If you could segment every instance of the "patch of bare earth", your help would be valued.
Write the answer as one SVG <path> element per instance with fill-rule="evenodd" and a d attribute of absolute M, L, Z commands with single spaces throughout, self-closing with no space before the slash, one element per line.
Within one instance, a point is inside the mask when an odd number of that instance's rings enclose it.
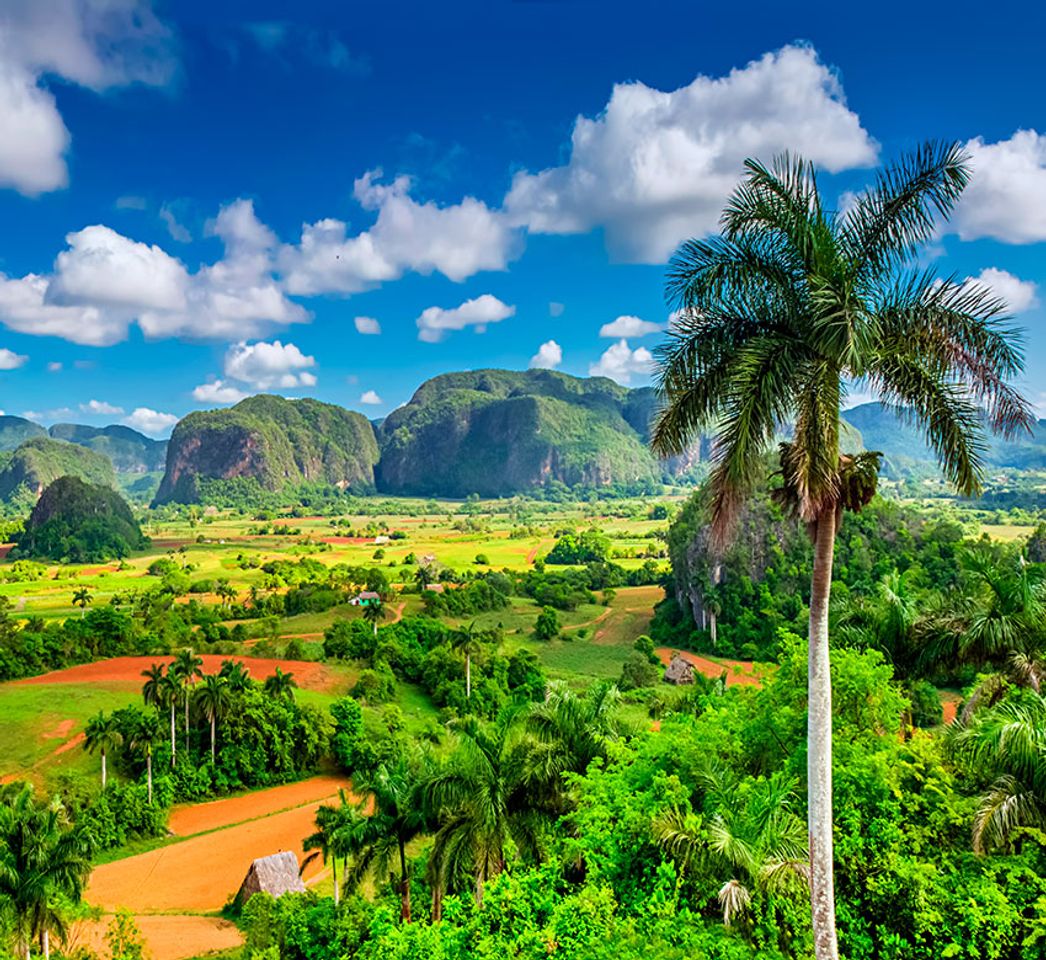
<path fill-rule="evenodd" d="M 167 664 L 174 659 L 170 656 L 151 657 L 119 657 L 76 666 L 21 680 L 14 682 L 20 684 L 56 684 L 125 683 L 139 685 L 143 682 L 142 673 L 155 663 Z M 220 670 L 222 662 L 227 659 L 238 660 L 246 666 L 254 679 L 261 680 L 273 675 L 277 667 L 286 672 L 292 672 L 300 688 L 327 692 L 336 690 L 341 682 L 336 672 L 319 663 L 304 661 L 205 654 L 202 656 L 204 673 L 214 673 Z"/>

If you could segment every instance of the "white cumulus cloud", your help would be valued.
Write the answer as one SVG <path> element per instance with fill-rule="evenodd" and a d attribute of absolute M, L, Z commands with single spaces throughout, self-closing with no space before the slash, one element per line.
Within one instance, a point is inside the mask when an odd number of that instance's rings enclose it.
<path fill-rule="evenodd" d="M 173 414 L 161 412 L 145 407 L 138 407 L 130 414 L 124 418 L 123 423 L 143 433 L 153 435 L 161 435 L 167 432 L 177 423 L 179 418 Z"/>
<path fill-rule="evenodd" d="M 529 368 L 554 369 L 562 362 L 562 347 L 554 340 L 550 339 L 540 345 L 535 355 L 530 358 Z"/>
<path fill-rule="evenodd" d="M 110 345 L 126 338 L 130 324 L 136 321 L 147 338 L 241 339 L 258 336 L 274 327 L 308 321 L 307 310 L 288 299 L 274 273 L 275 236 L 256 217 L 251 201 L 241 199 L 222 208 L 208 230 L 224 242 L 224 258 L 190 273 L 181 262 L 158 247 L 134 241 L 101 224 L 90 226 L 66 236 L 68 247 L 57 255 L 52 274 L 10 278 L 0 273 L 0 321 L 11 329 L 28 334 L 58 336 L 83 345 Z"/>
<path fill-rule="evenodd" d="M 438 342 L 445 338 L 448 331 L 462 330 L 468 327 L 473 327 L 476 333 L 484 333 L 488 324 L 501 321 L 515 314 L 517 308 L 506 304 L 491 294 L 484 294 L 476 298 L 468 300 L 455 308 L 448 309 L 432 306 L 423 311 L 416 322 L 419 331 L 418 338 L 425 342 Z"/>
<path fill-rule="evenodd" d="M 116 406 L 101 400 L 92 399 L 87 402 L 79 405 L 80 412 L 90 415 L 116 415 L 124 413 L 123 407 Z"/>
<path fill-rule="evenodd" d="M 1038 306 L 1038 287 L 1034 282 L 1023 280 L 1004 270 L 992 266 L 983 270 L 975 277 L 967 278 L 988 288 L 1005 303 L 1009 312 L 1013 314 L 1023 313 Z"/>
<path fill-rule="evenodd" d="M 280 263 L 289 293 L 305 295 L 358 292 L 400 277 L 408 271 L 424 274 L 438 273 L 459 282 L 483 270 L 503 270 L 521 248 L 520 232 L 511 226 L 504 214 L 469 196 L 459 203 L 441 207 L 433 202 L 419 203 L 409 195 L 410 179 L 401 175 L 388 184 L 380 183 L 381 170 L 367 172 L 354 182 L 354 194 L 363 209 L 377 211 L 376 223 L 366 231 L 349 236 L 346 222 L 331 217 L 303 226 L 300 243 L 281 248 Z"/>
<path fill-rule="evenodd" d="M 308 370 L 316 365 L 315 357 L 304 355 L 296 345 L 276 340 L 272 342 L 259 342 L 251 344 L 240 342 L 230 347 L 224 361 L 224 373 L 226 377 L 240 381 L 260 390 L 278 388 L 283 389 L 315 385 L 316 377 Z"/>
<path fill-rule="evenodd" d="M 990 143 L 978 137 L 965 144 L 973 165 L 971 180 L 945 229 L 957 233 L 963 241 L 987 237 L 1014 244 L 1030 243 L 1046 240 L 1046 136 L 1033 130 L 1019 130 L 1008 140 Z"/>
<path fill-rule="evenodd" d="M 644 320 L 638 317 L 630 315 L 623 315 L 618 317 L 613 321 L 603 325 L 599 332 L 600 337 L 615 338 L 639 338 L 662 331 L 663 327 L 659 324 Z"/>
<path fill-rule="evenodd" d="M 629 385 L 635 376 L 646 377 L 654 370 L 654 359 L 650 351 L 642 347 L 632 349 L 624 338 L 607 348 L 598 361 L 589 366 L 589 376 L 601 376 L 610 378 L 623 385 Z"/>
<path fill-rule="evenodd" d="M 20 367 L 28 360 L 28 356 L 19 354 L 7 348 L 0 348 L 0 370 L 11 370 Z"/>
<path fill-rule="evenodd" d="M 639 82 L 616 84 L 605 108 L 596 118 L 578 117 L 574 124 L 569 162 L 536 173 L 518 172 L 504 203 L 511 220 L 537 233 L 568 234 L 603 227 L 610 252 L 622 261 L 661 262 L 687 237 L 714 232 L 725 200 L 739 179 L 746 157 L 768 158 L 787 149 L 798 153 L 831 172 L 874 164 L 878 147 L 846 104 L 839 80 L 808 46 L 785 46 L 719 78 L 699 76 L 689 85 L 666 93 Z"/>
<path fill-rule="evenodd" d="M 31 196 L 64 187 L 69 179 L 65 157 L 71 138 L 44 78 L 52 76 L 97 91 L 134 83 L 161 85 L 168 83 L 175 69 L 169 30 L 157 19 L 148 0 L 10 0 L 0 5 L 0 130 L 0 184 Z"/>
<path fill-rule="evenodd" d="M 203 403 L 228 404 L 234 404 L 245 398 L 248 394 L 236 387 L 220 379 L 216 379 L 209 382 L 195 387 L 191 394 L 196 401 Z"/>
<path fill-rule="evenodd" d="M 365 316 L 357 316 L 354 321 L 355 327 L 358 333 L 365 335 L 377 335 L 381 334 L 381 326 L 377 319 Z"/>
<path fill-rule="evenodd" d="M 58 361 L 52 361 L 47 363 L 47 368 L 48 372 L 58 372 L 62 370 L 63 366 L 62 362 Z"/>
<path fill-rule="evenodd" d="M 379 405 L 384 402 L 375 390 L 366 390 L 360 397 L 360 403 L 368 405 Z"/>

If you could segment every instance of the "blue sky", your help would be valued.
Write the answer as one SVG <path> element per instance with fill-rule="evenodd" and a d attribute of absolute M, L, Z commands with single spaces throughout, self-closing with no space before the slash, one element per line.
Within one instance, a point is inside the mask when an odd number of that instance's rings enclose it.
<path fill-rule="evenodd" d="M 875 163 L 931 137 L 966 141 L 974 158 L 974 182 L 954 221 L 928 254 L 943 275 L 981 278 L 1008 299 L 1027 338 L 1029 396 L 1046 408 L 1046 110 L 1040 15 L 1004 3 L 942 23 L 940 13 L 911 4 L 879 4 L 873 14 L 837 4 L 736 6 L 698 3 L 524 2 L 363 4 L 102 0 L 0 0 L 0 271 L 0 410 L 51 421 L 127 422 L 162 436 L 180 415 L 264 390 L 333 401 L 380 417 L 406 400 L 424 378 L 451 369 L 539 364 L 642 384 L 666 314 L 662 294 L 663 263 L 680 238 L 708 233 L 745 157 L 798 149 L 819 163 L 829 196 L 861 189 Z"/>

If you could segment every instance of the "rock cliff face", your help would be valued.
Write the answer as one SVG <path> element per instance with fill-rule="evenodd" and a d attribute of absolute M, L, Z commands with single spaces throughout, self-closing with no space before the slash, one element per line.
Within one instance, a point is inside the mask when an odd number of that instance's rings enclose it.
<path fill-rule="evenodd" d="M 167 449 L 166 471 L 155 502 L 197 502 L 207 482 L 243 478 L 255 481 L 265 490 L 274 490 L 306 482 L 330 484 L 363 491 L 373 489 L 378 449 L 372 426 L 362 415 L 310 399 L 292 400 L 265 395 L 248 398 L 230 409 L 191 413 L 176 425 Z"/>
<path fill-rule="evenodd" d="M 580 379 L 549 370 L 520 371 L 482 370 L 439 376 L 422 384 L 408 404 L 387 416 L 380 429 L 381 455 L 376 476 L 381 491 L 397 494 L 463 497 L 475 492 L 483 496 L 509 495 L 556 481 L 572 486 L 580 484 L 599 486 L 659 479 L 663 470 L 646 449 L 646 430 L 653 410 L 649 399 L 604 378 Z"/>

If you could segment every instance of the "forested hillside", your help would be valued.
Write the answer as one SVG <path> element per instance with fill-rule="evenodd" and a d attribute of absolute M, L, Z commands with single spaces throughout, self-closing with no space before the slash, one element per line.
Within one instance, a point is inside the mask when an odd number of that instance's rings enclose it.
<path fill-rule="evenodd" d="M 292 400 L 270 395 L 258 395 L 242 401 L 232 408 L 192 413 L 177 424 L 168 445 L 166 471 L 156 498 L 156 503 L 219 500 L 231 489 L 244 485 L 272 491 L 302 483 L 321 483 L 362 492 L 373 490 L 378 448 L 370 422 L 360 414 L 310 399 Z"/>
<path fill-rule="evenodd" d="M 0 454 L 0 501 L 24 501 L 30 505 L 47 486 L 59 477 L 71 475 L 91 483 L 115 487 L 116 477 L 110 460 L 102 454 L 77 445 L 44 437 L 27 440 L 11 453 Z"/>
<path fill-rule="evenodd" d="M 580 379 L 544 369 L 522 372 L 483 370 L 441 375 L 420 386 L 409 403 L 386 418 L 381 429 L 382 454 L 378 469 L 379 488 L 390 493 L 463 497 L 475 492 L 484 496 L 510 495 L 556 482 L 570 486 L 601 486 L 639 484 L 660 480 L 662 470 L 644 445 L 652 409 L 649 390 L 638 394 L 604 378 Z"/>

